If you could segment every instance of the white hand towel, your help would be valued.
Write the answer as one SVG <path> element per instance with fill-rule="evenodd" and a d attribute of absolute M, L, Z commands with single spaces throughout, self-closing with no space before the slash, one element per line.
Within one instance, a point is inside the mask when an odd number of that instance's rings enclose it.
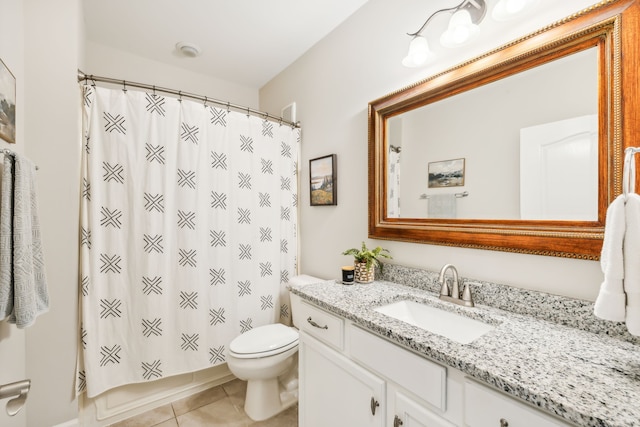
<path fill-rule="evenodd" d="M 629 331 L 632 335 L 640 336 L 640 195 L 631 192 L 627 197 L 625 208 L 626 220 L 626 231 L 624 241 L 624 291 L 626 295 L 626 324 Z"/>
<path fill-rule="evenodd" d="M 449 194 L 444 194 L 428 195 L 428 218 L 457 218 L 457 203 L 455 194 L 451 193 Z"/>
<path fill-rule="evenodd" d="M 13 158 L 5 154 L 3 163 L 1 187 L 0 188 L 0 320 L 7 318 L 12 314 L 14 306 L 13 265 L 13 235 L 12 231 L 13 205 Z"/>
<path fill-rule="evenodd" d="M 625 320 L 625 309 L 626 301 L 623 282 L 624 276 L 624 264 L 623 247 L 625 232 L 625 197 L 620 194 L 607 209 L 604 240 L 601 255 L 601 268 L 604 274 L 604 280 L 600 287 L 600 291 L 595 303 L 594 314 L 602 319 L 621 322 Z"/>
<path fill-rule="evenodd" d="M 35 189 L 35 165 L 28 160 L 17 156 L 5 156 L 2 187 L 0 219 L 0 229 L 2 234 L 0 249 L 0 314 L 4 318 L 8 315 L 8 322 L 15 323 L 18 328 L 30 326 L 38 315 L 48 310 L 49 300 L 45 276 Z"/>

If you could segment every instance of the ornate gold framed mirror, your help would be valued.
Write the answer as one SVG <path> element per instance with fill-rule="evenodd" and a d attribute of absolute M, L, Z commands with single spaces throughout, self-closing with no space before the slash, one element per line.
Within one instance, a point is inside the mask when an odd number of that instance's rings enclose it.
<path fill-rule="evenodd" d="M 640 56 L 637 35 L 640 31 L 640 6 L 637 0 L 608 0 L 545 28 L 455 67 L 371 102 L 369 109 L 369 237 L 373 238 L 596 260 L 600 256 L 607 206 L 621 191 L 623 151 L 627 146 L 640 145 L 640 87 L 638 75 Z M 464 168 L 450 166 L 463 158 Z"/>

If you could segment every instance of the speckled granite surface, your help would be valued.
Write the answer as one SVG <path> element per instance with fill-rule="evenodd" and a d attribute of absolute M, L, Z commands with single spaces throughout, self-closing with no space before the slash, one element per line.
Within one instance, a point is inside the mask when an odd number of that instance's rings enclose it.
<path fill-rule="evenodd" d="M 419 281 L 425 286 L 408 286 L 385 281 L 347 286 L 331 281 L 291 287 L 291 291 L 305 299 L 391 340 L 454 368 L 581 426 L 605 426 L 609 427 L 640 426 L 640 347 L 630 342 L 566 326 L 562 324 L 479 304 L 480 295 L 475 308 L 464 308 L 438 300 L 435 293 L 429 289 L 436 285 L 435 280 Z M 375 307 L 403 299 L 418 301 L 493 324 L 497 328 L 468 344 L 460 344 L 374 311 Z"/>
<path fill-rule="evenodd" d="M 526 315 L 598 334 L 606 335 L 640 345 L 640 338 L 630 334 L 623 322 L 610 322 L 598 318 L 593 314 L 594 302 L 565 297 L 498 284 L 460 277 L 461 282 L 472 282 L 472 292 L 476 303 L 499 308 L 507 311 Z M 439 273 L 431 271 L 391 264 L 386 264 L 380 279 L 387 281 L 427 290 L 438 294 L 441 286 L 437 283 Z"/>

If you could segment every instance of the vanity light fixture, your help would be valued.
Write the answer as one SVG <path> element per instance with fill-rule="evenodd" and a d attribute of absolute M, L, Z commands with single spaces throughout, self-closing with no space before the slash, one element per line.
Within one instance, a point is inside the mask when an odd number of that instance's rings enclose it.
<path fill-rule="evenodd" d="M 407 34 L 413 37 L 409 47 L 409 52 L 402 62 L 406 67 L 417 67 L 424 64 L 431 54 L 426 38 L 421 35 L 426 28 L 428 24 L 435 16 L 445 12 L 452 13 L 447 29 L 440 38 L 440 42 L 443 46 L 451 48 L 463 45 L 479 32 L 479 24 L 483 19 L 486 13 L 487 6 L 485 0 L 463 0 L 461 3 L 453 7 L 438 10 L 430 15 L 418 31 Z M 510 0 L 513 1 L 522 1 L 526 2 L 528 0 Z"/>

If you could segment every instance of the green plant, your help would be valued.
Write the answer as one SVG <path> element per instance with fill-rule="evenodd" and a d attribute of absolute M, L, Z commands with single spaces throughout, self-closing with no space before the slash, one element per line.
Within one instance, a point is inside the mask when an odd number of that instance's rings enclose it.
<path fill-rule="evenodd" d="M 383 265 L 378 258 L 385 258 L 392 259 L 392 257 L 387 249 L 383 249 L 383 248 L 379 246 L 372 250 L 367 248 L 365 243 L 363 240 L 361 249 L 353 248 L 346 250 L 341 254 L 345 255 L 349 255 L 353 256 L 356 263 L 366 263 L 366 267 L 370 268 L 372 265 L 381 269 L 382 271 Z"/>

